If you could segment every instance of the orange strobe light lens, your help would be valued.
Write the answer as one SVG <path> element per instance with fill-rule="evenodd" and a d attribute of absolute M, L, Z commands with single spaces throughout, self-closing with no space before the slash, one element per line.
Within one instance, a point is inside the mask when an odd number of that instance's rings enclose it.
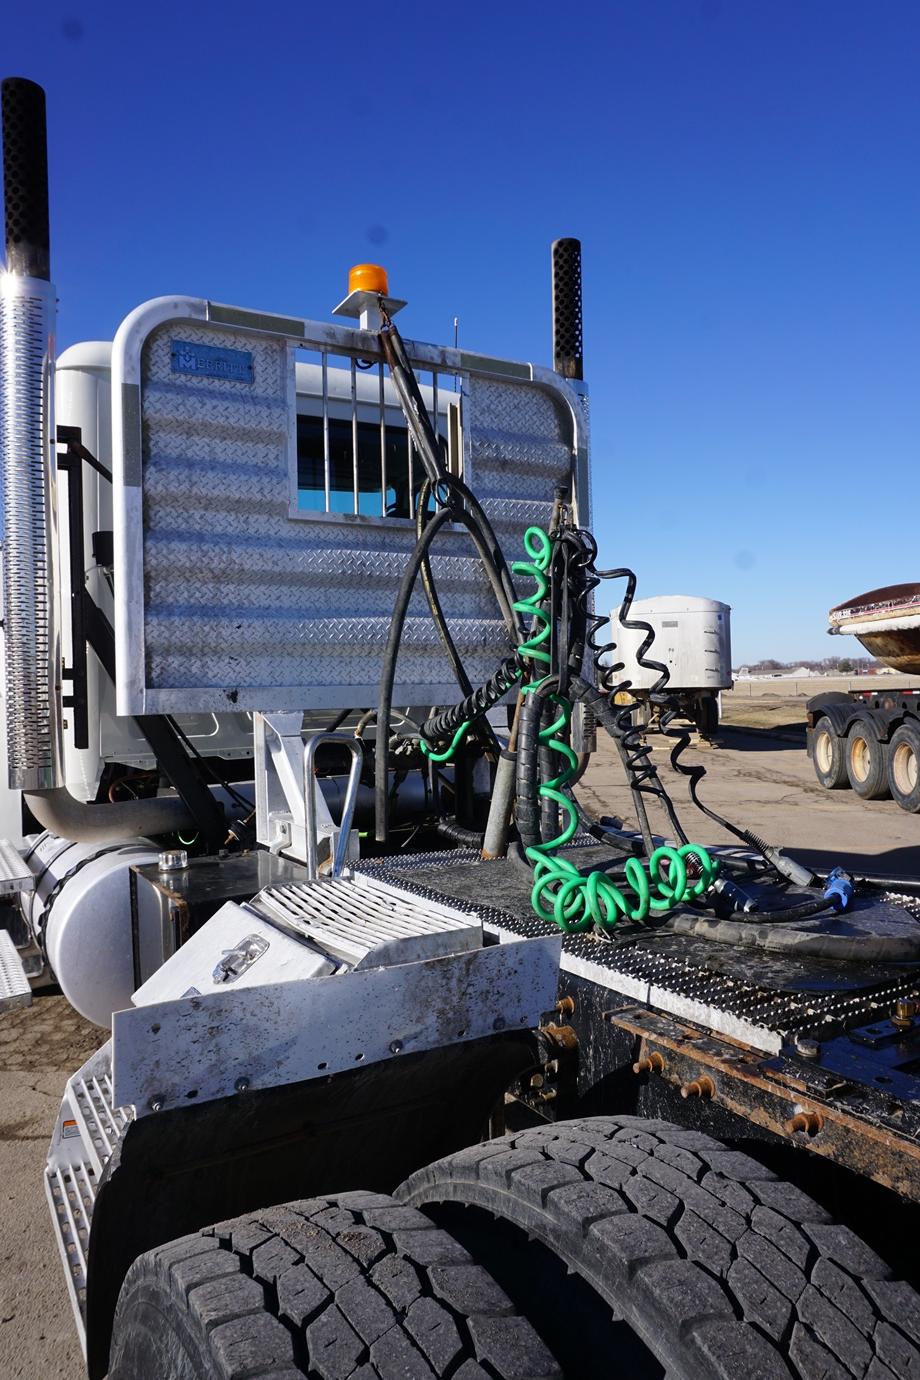
<path fill-rule="evenodd" d="M 383 267 L 373 264 L 359 264 L 352 267 L 349 272 L 348 288 L 349 293 L 357 291 L 366 291 L 384 296 L 388 296 L 388 285 L 387 272 Z"/>

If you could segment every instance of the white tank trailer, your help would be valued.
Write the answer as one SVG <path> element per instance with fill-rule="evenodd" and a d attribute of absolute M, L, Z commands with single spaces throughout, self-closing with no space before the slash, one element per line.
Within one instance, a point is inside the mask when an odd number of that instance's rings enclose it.
<path fill-rule="evenodd" d="M 714 599 L 687 595 L 664 595 L 634 601 L 623 625 L 619 606 L 611 613 L 611 639 L 616 642 L 615 661 L 623 661 L 622 680 L 630 679 L 630 691 L 642 705 L 640 716 L 648 722 L 654 711 L 648 698 L 661 674 L 638 659 L 648 632 L 638 624 L 650 625 L 655 639 L 644 659 L 665 664 L 670 672 L 667 690 L 678 695 L 683 711 L 706 738 L 718 727 L 721 690 L 732 688 L 730 605 Z"/>

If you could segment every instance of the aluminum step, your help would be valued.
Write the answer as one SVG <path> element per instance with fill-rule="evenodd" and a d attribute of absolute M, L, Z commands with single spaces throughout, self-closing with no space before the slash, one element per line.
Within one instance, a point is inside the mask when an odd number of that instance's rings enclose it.
<path fill-rule="evenodd" d="M 104 1168 L 133 1114 L 131 1109 L 115 1108 L 112 1099 L 111 1064 L 111 1041 L 107 1041 L 70 1080 L 68 1080 L 48 1158 L 45 1174 L 46 1193 L 81 1343 L 85 1345 L 85 1313 L 87 1252 L 97 1188 Z"/>
<path fill-rule="evenodd" d="M 11 841 L 0 837 L 0 895 L 17 893 L 34 890 L 35 878 L 31 870 Z"/>
<path fill-rule="evenodd" d="M 32 989 L 24 967 L 22 958 L 7 930 L 0 928 L 0 1012 L 11 1009 L 32 1005 Z"/>

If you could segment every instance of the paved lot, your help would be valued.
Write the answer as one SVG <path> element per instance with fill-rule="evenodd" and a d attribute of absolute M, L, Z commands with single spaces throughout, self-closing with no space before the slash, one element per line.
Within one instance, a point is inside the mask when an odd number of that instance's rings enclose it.
<path fill-rule="evenodd" d="M 698 792 L 704 801 L 733 822 L 740 822 L 770 843 L 779 844 L 821 871 L 840 863 L 870 872 L 920 876 L 920 817 L 906 814 L 890 800 L 863 802 L 849 790 L 829 792 L 819 786 L 804 748 L 803 706 L 781 700 L 756 702 L 756 718 L 768 727 L 733 727 L 733 720 L 750 718 L 726 697 L 726 724 L 713 748 L 694 742 L 680 759 L 687 764 L 703 763 L 708 773 Z M 619 763 L 611 751 L 598 751 L 581 785 L 581 796 L 592 812 L 613 812 L 632 822 L 630 795 L 623 785 Z M 717 828 L 688 802 L 686 781 L 671 770 L 667 751 L 662 745 L 654 751 L 654 760 L 674 799 L 689 835 L 699 841 L 731 841 L 731 836 Z M 652 826 L 665 833 L 665 823 L 652 818 Z"/>
<path fill-rule="evenodd" d="M 64 1081 L 101 1041 L 101 1032 L 79 1019 L 61 997 L 42 997 L 29 1009 L 0 1017 L 0 1191 L 4 1210 L 0 1219 L 0 1377 L 43 1377 L 79 1380 L 82 1366 L 42 1187 L 42 1168 Z M 692 747 L 686 759 L 705 762 L 708 774 L 701 793 L 716 809 L 824 869 L 842 861 L 867 870 L 920 875 L 920 817 L 904 815 L 892 802 L 862 803 L 850 791 L 829 793 L 819 789 L 804 751 L 802 700 L 758 697 L 756 714 L 726 696 L 726 718 L 761 725 L 753 728 L 727 727 L 715 748 Z M 603 743 L 580 789 L 583 799 L 592 812 L 629 814 L 629 798 L 621 783 L 619 766 L 611 750 Z M 670 783 L 691 837 L 714 842 L 719 832 L 686 801 L 686 784 L 671 774 L 665 752 L 656 751 L 656 759 Z"/>

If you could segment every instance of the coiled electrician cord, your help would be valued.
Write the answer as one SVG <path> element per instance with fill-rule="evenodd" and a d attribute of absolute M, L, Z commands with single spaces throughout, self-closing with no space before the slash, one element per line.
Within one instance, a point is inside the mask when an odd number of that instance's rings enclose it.
<path fill-rule="evenodd" d="M 561 789 L 578 758 L 560 735 L 567 727 L 572 705 L 558 693 L 559 677 L 547 676 L 526 693 L 519 721 L 517 777 L 518 805 L 517 819 L 525 855 L 534 867 L 531 903 L 535 913 L 567 932 L 581 932 L 595 927 L 602 933 L 611 929 L 624 917 L 640 923 L 652 912 L 665 910 L 708 891 L 718 868 L 703 846 L 686 842 L 678 849 L 662 846 L 652 852 L 646 868 L 635 855 L 624 860 L 624 883 L 634 894 L 630 898 L 601 868 L 584 874 L 569 860 L 558 856 L 558 850 L 570 843 L 578 829 L 577 811 Z M 566 819 L 558 836 L 547 840 L 540 833 L 540 800 L 550 797 Z M 543 746 L 563 759 L 557 775 L 538 784 L 539 750 Z M 558 711 L 551 724 L 543 725 L 545 707 L 554 706 Z M 691 858 L 697 878 L 687 876 Z M 667 864 L 667 876 L 660 870 Z"/>

